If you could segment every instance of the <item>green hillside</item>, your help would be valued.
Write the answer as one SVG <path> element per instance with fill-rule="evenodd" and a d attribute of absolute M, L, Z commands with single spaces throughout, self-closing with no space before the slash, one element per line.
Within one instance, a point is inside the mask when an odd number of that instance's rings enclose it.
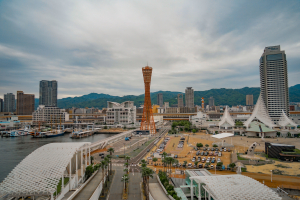
<path fill-rule="evenodd" d="M 246 94 L 253 94 L 254 98 L 254 105 L 258 98 L 260 91 L 259 87 L 248 88 L 250 87 L 245 87 L 240 89 L 227 89 L 223 88 L 217 89 L 212 89 L 204 91 L 194 91 L 195 105 L 201 105 L 201 98 L 204 97 L 205 99 L 205 103 L 208 104 L 209 97 L 213 96 L 215 100 L 215 105 L 230 105 L 228 106 L 237 105 L 245 105 Z M 106 94 L 89 93 L 90 94 L 72 98 L 71 97 L 60 99 L 58 101 L 58 107 L 62 108 L 81 107 L 96 107 L 101 109 L 107 106 L 107 101 L 119 102 L 120 103 L 126 101 L 134 101 L 135 105 L 138 106 L 142 105 L 144 101 L 144 94 L 136 96 L 134 95 L 129 95 L 121 97 L 117 96 L 113 96 Z M 157 104 L 157 93 L 163 93 L 164 102 L 169 102 L 170 105 L 177 104 L 177 94 L 182 92 L 159 91 L 151 93 L 151 100 L 152 104 Z M 300 102 L 300 84 L 298 84 L 289 88 L 289 94 L 290 102 Z M 38 105 L 38 99 L 36 99 L 36 108 Z"/>

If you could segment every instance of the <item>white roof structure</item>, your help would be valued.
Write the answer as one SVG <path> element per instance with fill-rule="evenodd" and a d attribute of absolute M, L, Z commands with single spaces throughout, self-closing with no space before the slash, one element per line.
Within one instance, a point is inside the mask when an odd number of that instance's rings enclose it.
<path fill-rule="evenodd" d="M 219 139 L 225 138 L 228 137 L 234 136 L 234 134 L 230 133 L 219 133 L 221 134 L 212 135 L 212 137 Z"/>
<path fill-rule="evenodd" d="M 236 174 L 238 175 L 229 175 L 207 176 L 197 176 L 189 177 L 199 183 L 204 183 L 203 188 L 210 194 L 213 199 L 218 200 L 240 199 L 249 200 L 281 200 L 282 198 L 277 195 L 277 193 L 261 183 L 249 177 Z"/>
<path fill-rule="evenodd" d="M 228 112 L 228 107 L 226 106 L 225 110 L 220 122 L 219 123 L 219 127 L 224 127 L 226 128 L 228 127 L 232 127 L 236 124 L 235 123 L 231 116 L 230 115 L 229 110 Z"/>
<path fill-rule="evenodd" d="M 262 98 L 260 94 L 254 109 L 251 116 L 250 117 L 244 124 L 246 127 L 249 127 L 250 123 L 256 118 L 257 119 L 261 122 L 268 126 L 268 127 L 273 128 L 275 125 L 271 119 L 266 108 Z"/>
<path fill-rule="evenodd" d="M 297 124 L 290 119 L 288 117 L 284 112 L 282 109 L 282 113 L 278 123 L 280 126 L 289 126 L 287 125 L 295 126 L 297 129 Z"/>
<path fill-rule="evenodd" d="M 82 147 L 86 147 L 90 145 L 90 142 L 83 142 L 77 143 L 71 142 L 73 143 L 51 143 L 43 146 L 37 149 L 30 154 L 17 165 L 9 174 L 0 185 L 0 197 L 15 197 L 24 195 L 50 195 L 55 192 L 60 179 L 61 179 L 70 161 L 78 150 Z"/>

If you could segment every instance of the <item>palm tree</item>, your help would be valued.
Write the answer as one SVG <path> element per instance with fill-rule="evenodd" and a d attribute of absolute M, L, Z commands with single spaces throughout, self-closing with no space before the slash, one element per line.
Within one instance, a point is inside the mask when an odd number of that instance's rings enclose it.
<path fill-rule="evenodd" d="M 93 165 L 93 163 L 94 157 L 92 156 L 90 156 L 91 165 Z"/>
<path fill-rule="evenodd" d="M 142 167 L 146 167 L 147 165 L 147 163 L 143 158 L 140 163 Z"/>
<path fill-rule="evenodd" d="M 196 169 L 199 162 L 197 161 L 194 162 L 195 166 L 196 164 Z"/>
<path fill-rule="evenodd" d="M 129 165 L 129 163 L 124 163 L 124 165 L 127 169 Z"/>
<path fill-rule="evenodd" d="M 132 158 L 129 156 L 125 156 L 125 158 L 124 158 L 127 162 L 128 163 L 130 162 L 128 161 Z"/>
<path fill-rule="evenodd" d="M 105 168 L 107 169 L 108 164 L 109 166 L 110 159 L 110 155 L 107 155 L 104 159 L 104 160 L 106 163 Z M 109 181 L 109 177 L 107 172 L 106 171 L 108 181 Z"/>
<path fill-rule="evenodd" d="M 125 168 L 123 171 L 124 171 L 127 175 L 129 171 L 128 168 Z"/>
<path fill-rule="evenodd" d="M 143 181 L 146 194 L 146 199 L 148 200 L 149 198 L 149 177 L 153 178 L 154 171 L 151 169 L 146 167 L 142 167 L 142 169 L 141 169 Z"/>
<path fill-rule="evenodd" d="M 112 153 L 114 153 L 114 148 L 110 148 L 106 151 L 110 153 L 110 158 L 112 158 Z M 110 176 L 111 174 L 112 166 L 111 159 L 110 162 Z"/>
<path fill-rule="evenodd" d="M 125 187 L 125 189 L 124 187 L 126 193 L 127 184 L 129 180 L 128 174 L 124 174 L 121 180 L 123 183 L 124 181 Z"/>

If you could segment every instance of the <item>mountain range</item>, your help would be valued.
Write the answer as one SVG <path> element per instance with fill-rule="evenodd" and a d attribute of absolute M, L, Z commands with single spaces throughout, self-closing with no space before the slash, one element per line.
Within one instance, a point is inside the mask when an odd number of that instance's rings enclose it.
<path fill-rule="evenodd" d="M 260 87 L 245 87 L 240 89 L 228 89 L 224 88 L 216 89 L 212 89 L 204 91 L 194 91 L 194 101 L 195 105 L 201 105 L 201 99 L 203 96 L 206 104 L 208 104 L 208 99 L 212 96 L 215 100 L 215 105 L 226 105 L 230 106 L 239 105 L 245 105 L 246 101 L 246 94 L 253 94 L 254 105 L 258 98 L 260 91 Z M 134 104 L 138 107 L 144 103 L 144 94 L 138 95 L 139 96 L 131 95 L 127 95 L 122 97 L 114 96 L 107 94 L 90 93 L 79 97 L 71 97 L 60 99 L 58 99 L 58 107 L 63 108 L 82 107 L 80 108 L 89 107 L 93 107 L 101 109 L 107 107 L 107 101 L 111 101 L 120 103 L 126 101 L 134 101 Z M 183 92 L 162 91 L 158 91 L 150 94 L 152 104 L 157 104 L 157 94 L 162 92 L 164 102 L 168 102 L 172 105 L 177 104 L 177 95 Z M 290 102 L 300 102 L 300 84 L 298 84 L 289 88 L 289 98 Z M 38 98 L 35 102 L 36 108 L 38 105 Z"/>

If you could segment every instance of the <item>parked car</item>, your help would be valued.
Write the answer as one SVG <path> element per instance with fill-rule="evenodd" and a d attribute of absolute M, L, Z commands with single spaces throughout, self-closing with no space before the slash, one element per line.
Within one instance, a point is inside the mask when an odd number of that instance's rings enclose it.
<path fill-rule="evenodd" d="M 224 148 L 224 152 L 226 152 L 226 148 Z"/>
<path fill-rule="evenodd" d="M 199 168 L 203 168 L 203 164 L 199 164 L 198 167 Z"/>
<path fill-rule="evenodd" d="M 178 158 L 178 155 L 175 155 L 174 158 Z"/>
<path fill-rule="evenodd" d="M 190 168 L 192 168 L 192 164 L 190 162 L 187 167 Z"/>
<path fill-rule="evenodd" d="M 211 165 L 211 169 L 214 169 L 214 165 Z"/>
<path fill-rule="evenodd" d="M 222 161 L 221 160 L 219 157 L 217 161 L 218 163 Z"/>
<path fill-rule="evenodd" d="M 220 158 L 222 155 L 222 153 L 220 151 L 218 155 Z"/>
<path fill-rule="evenodd" d="M 214 148 L 211 148 L 211 151 L 214 151 Z"/>
<path fill-rule="evenodd" d="M 229 152 L 231 152 L 231 150 L 229 149 L 226 150 Z"/>
<path fill-rule="evenodd" d="M 197 151 L 196 153 L 197 157 L 200 153 L 200 151 Z"/>
<path fill-rule="evenodd" d="M 213 156 L 213 152 L 211 152 L 210 151 L 209 156 Z"/>
<path fill-rule="evenodd" d="M 202 162 L 203 164 L 206 160 L 205 156 L 203 159 L 202 157 Z"/>
<path fill-rule="evenodd" d="M 207 156 L 209 154 L 206 152 L 204 152 L 204 156 Z"/>
<path fill-rule="evenodd" d="M 209 161 L 207 158 L 206 163 L 210 163 L 210 159 Z"/>
<path fill-rule="evenodd" d="M 207 148 L 207 151 L 210 151 L 210 148 Z"/>
<path fill-rule="evenodd" d="M 192 160 L 192 162 L 195 162 L 195 157 L 193 157 Z"/>
<path fill-rule="evenodd" d="M 201 157 L 199 156 L 197 160 L 199 163 L 201 161 Z"/>
<path fill-rule="evenodd" d="M 219 151 L 219 149 L 217 148 L 214 149 L 217 151 Z"/>
<path fill-rule="evenodd" d="M 215 159 L 212 159 L 211 163 L 215 163 Z"/>
<path fill-rule="evenodd" d="M 203 156 L 204 154 L 203 150 L 200 155 Z"/>
<path fill-rule="evenodd" d="M 204 151 L 208 150 L 204 147 L 203 150 Z"/>
<path fill-rule="evenodd" d="M 146 159 L 151 160 L 152 160 L 152 157 L 149 157 Z"/>

